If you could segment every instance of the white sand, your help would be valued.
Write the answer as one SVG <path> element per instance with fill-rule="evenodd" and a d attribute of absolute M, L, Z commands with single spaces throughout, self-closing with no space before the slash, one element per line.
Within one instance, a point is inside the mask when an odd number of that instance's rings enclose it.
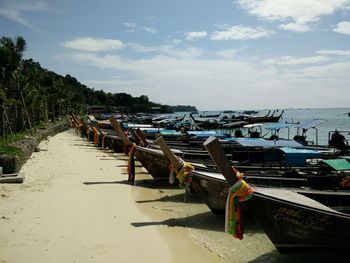
<path fill-rule="evenodd" d="M 155 225 L 144 227 L 135 227 L 130 223 L 141 222 L 151 222 L 155 220 L 142 211 L 142 204 L 135 202 L 140 196 L 145 200 L 150 191 L 118 182 L 126 181 L 126 156 L 104 152 L 98 148 L 93 147 L 83 139 L 76 135 L 70 130 L 59 134 L 40 144 L 41 151 L 33 154 L 29 161 L 23 167 L 21 173 L 25 173 L 25 184 L 17 185 L 4 184 L 0 185 L 0 262 L 24 262 L 28 263 L 53 262 L 174 262 L 224 262 L 221 258 L 192 240 L 185 228 L 162 225 Z M 166 213 L 159 213 L 159 221 L 166 220 Z"/>

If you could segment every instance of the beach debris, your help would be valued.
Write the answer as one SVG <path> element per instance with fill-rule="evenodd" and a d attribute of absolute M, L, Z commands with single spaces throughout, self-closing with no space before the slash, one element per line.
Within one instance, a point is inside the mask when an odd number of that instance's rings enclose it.
<path fill-rule="evenodd" d="M 3 171 L 2 167 L 0 167 L 0 183 L 23 183 L 24 179 L 24 173 L 18 174 L 20 173 L 4 174 Z"/>

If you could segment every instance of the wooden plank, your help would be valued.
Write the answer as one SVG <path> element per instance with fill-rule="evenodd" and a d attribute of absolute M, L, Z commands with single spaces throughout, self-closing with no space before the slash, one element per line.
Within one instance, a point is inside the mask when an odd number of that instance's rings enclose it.
<path fill-rule="evenodd" d="M 176 169 L 180 169 L 182 166 L 182 164 L 177 158 L 166 143 L 165 142 L 164 138 L 161 136 L 154 141 L 160 146 L 165 155 L 176 168 Z"/>
<path fill-rule="evenodd" d="M 135 140 L 135 143 L 138 145 L 140 145 L 141 141 L 138 135 L 136 134 L 135 129 L 129 129 L 130 132 L 132 136 Z"/>
<path fill-rule="evenodd" d="M 99 135 L 104 135 L 104 133 L 98 125 L 97 123 L 91 122 L 90 125 L 92 126 L 98 131 Z"/>
<path fill-rule="evenodd" d="M 223 175 L 231 186 L 237 181 L 236 175 L 235 175 L 231 166 L 231 165 L 227 159 L 223 149 L 218 140 L 216 137 L 210 136 L 203 144 L 207 150 L 212 159 Z"/>
<path fill-rule="evenodd" d="M 112 118 L 110 118 L 109 121 L 111 122 L 112 126 L 117 133 L 122 139 L 124 144 L 128 145 L 126 146 L 131 146 L 133 144 L 125 134 L 121 127 L 119 123 L 116 119 Z"/>
<path fill-rule="evenodd" d="M 148 146 L 149 144 L 149 143 L 146 139 L 145 135 L 144 134 L 140 129 L 141 128 L 137 128 L 135 131 L 138 136 L 142 142 L 144 146 Z"/>

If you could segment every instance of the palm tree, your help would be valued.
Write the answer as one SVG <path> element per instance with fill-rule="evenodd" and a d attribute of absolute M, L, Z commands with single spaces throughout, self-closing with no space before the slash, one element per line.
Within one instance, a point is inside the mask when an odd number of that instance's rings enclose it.
<path fill-rule="evenodd" d="M 0 99 L 2 103 L 5 107 L 10 106 L 15 104 L 15 100 L 21 99 L 19 96 L 19 80 L 22 73 L 22 61 L 23 53 L 26 47 L 26 43 L 23 37 L 18 37 L 14 40 L 8 37 L 2 37 L 0 40 L 0 78 L 1 94 Z M 19 116 L 24 113 L 19 112 Z M 20 130 L 22 125 L 18 125 Z"/>

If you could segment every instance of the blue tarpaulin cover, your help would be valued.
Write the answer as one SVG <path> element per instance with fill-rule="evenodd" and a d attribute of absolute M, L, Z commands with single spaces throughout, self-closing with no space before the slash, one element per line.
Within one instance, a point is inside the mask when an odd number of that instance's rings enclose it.
<path fill-rule="evenodd" d="M 253 146 L 268 147 L 303 147 L 303 145 L 295 141 L 291 140 L 268 140 L 261 138 L 233 138 L 233 140 L 244 146 L 250 146 L 255 147 Z"/>
<path fill-rule="evenodd" d="M 220 138 L 224 138 L 228 136 L 228 135 L 223 134 L 215 131 L 189 131 L 187 132 L 190 136 L 203 137 L 207 137 L 214 136 Z"/>
<path fill-rule="evenodd" d="M 159 132 L 165 129 L 152 128 L 154 129 L 150 128 L 146 128 L 148 129 L 140 129 L 147 133 L 161 133 Z"/>
<path fill-rule="evenodd" d="M 174 130 L 161 130 L 160 133 L 162 135 L 166 135 L 164 136 L 169 135 L 167 136 L 171 135 L 173 136 L 177 135 L 175 136 L 180 136 L 182 133 L 178 131 Z"/>
<path fill-rule="evenodd" d="M 319 151 L 308 149 L 298 149 L 287 147 L 280 148 L 280 150 L 284 152 L 285 157 L 284 158 L 284 165 L 292 167 L 293 166 L 305 166 L 306 164 L 306 160 L 309 159 L 322 157 Z"/>
<path fill-rule="evenodd" d="M 302 123 L 296 126 L 296 128 L 308 129 L 312 128 L 316 128 L 318 126 L 323 124 L 327 122 L 326 120 L 322 119 L 312 119 L 314 120 L 309 120 Z"/>
<path fill-rule="evenodd" d="M 265 128 L 265 129 L 272 130 L 278 130 L 280 129 L 292 127 L 292 124 L 278 123 L 274 123 L 272 124 L 268 124 Z"/>

